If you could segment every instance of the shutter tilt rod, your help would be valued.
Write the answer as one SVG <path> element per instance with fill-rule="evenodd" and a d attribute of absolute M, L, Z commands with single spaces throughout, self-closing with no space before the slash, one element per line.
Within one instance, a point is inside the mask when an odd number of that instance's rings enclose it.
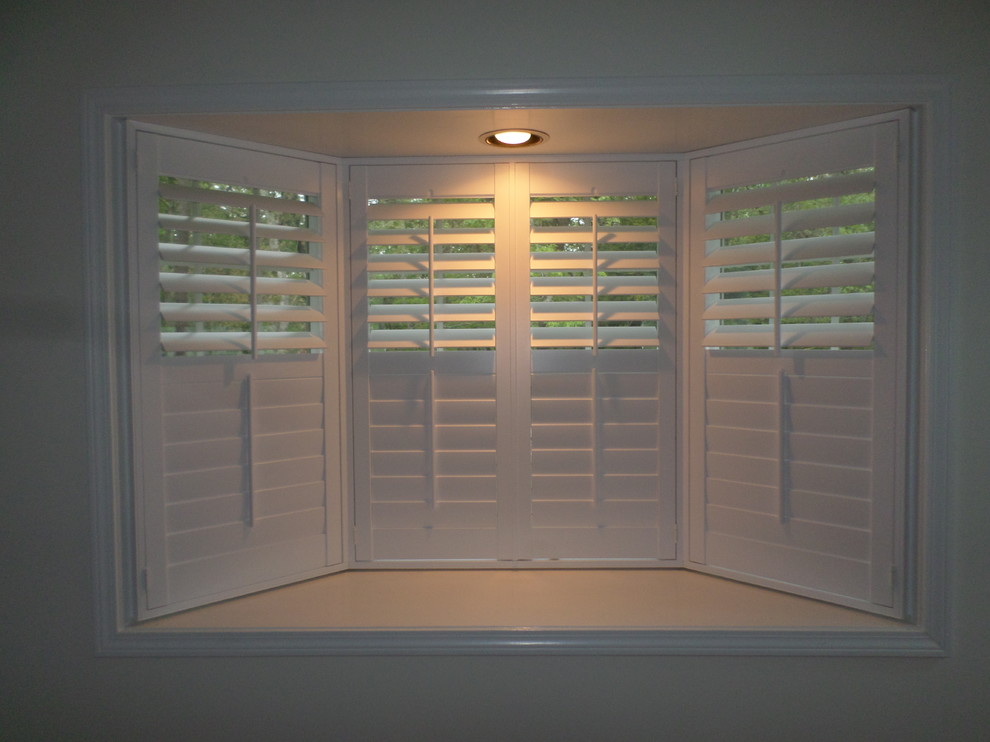
<path fill-rule="evenodd" d="M 774 206 L 774 305 L 773 312 L 774 334 L 773 340 L 775 353 L 779 354 L 781 349 L 782 299 L 782 268 L 781 264 L 782 258 L 782 202 L 777 201 Z"/>
<path fill-rule="evenodd" d="M 600 443 L 602 436 L 601 430 L 602 426 L 601 402 L 599 390 L 597 365 L 591 368 L 592 422 L 592 446 L 594 453 L 592 464 L 593 469 L 592 476 L 596 508 L 601 508 L 604 501 L 604 495 L 602 483 L 603 461 L 604 454 L 603 447 Z M 603 526 L 601 514 L 599 511 L 599 527 Z"/>
<path fill-rule="evenodd" d="M 777 460 L 778 508 L 777 517 L 780 524 L 788 521 L 788 496 L 789 492 L 786 435 L 787 407 L 786 403 L 788 380 L 784 369 L 778 369 L 776 382 L 777 410 Z"/>
<path fill-rule="evenodd" d="M 592 214 L 592 267 L 593 278 L 592 291 L 592 347 L 593 355 L 598 355 L 598 330 L 599 326 L 598 317 L 598 295 L 599 291 L 598 270 L 598 214 L 596 212 Z"/>
<path fill-rule="evenodd" d="M 429 404 L 427 410 L 428 419 L 427 423 L 429 431 L 429 449 L 427 478 L 429 485 L 427 492 L 428 504 L 433 508 L 437 507 L 436 480 L 437 437 L 436 412 L 436 368 L 431 368 L 429 372 Z"/>
<path fill-rule="evenodd" d="M 435 320 L 435 277 L 434 266 L 435 262 L 434 249 L 435 229 L 434 218 L 431 213 L 428 217 L 428 327 L 428 343 L 430 356 L 436 356 Z"/>
<path fill-rule="evenodd" d="M 255 392 L 252 373 L 248 372 L 245 378 L 246 392 L 246 425 L 247 445 L 246 478 L 247 510 L 245 518 L 245 522 L 249 527 L 253 527 L 255 523 L 256 501 L 254 474 L 255 448 L 254 420 Z"/>
<path fill-rule="evenodd" d="M 249 238 L 250 274 L 249 279 L 250 283 L 249 294 L 250 328 L 250 342 L 252 359 L 257 359 L 258 355 L 257 293 L 257 231 L 256 227 L 257 213 L 257 206 L 252 204 L 249 209 Z"/>

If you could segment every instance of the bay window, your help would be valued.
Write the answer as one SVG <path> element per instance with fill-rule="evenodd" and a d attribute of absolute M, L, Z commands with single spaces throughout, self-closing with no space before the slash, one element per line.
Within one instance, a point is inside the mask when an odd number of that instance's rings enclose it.
<path fill-rule="evenodd" d="M 134 123 L 127 139 L 137 165 L 129 175 L 134 479 L 136 617 L 142 619 L 343 569 L 690 568 L 896 617 L 908 613 L 905 480 L 907 435 L 908 283 L 908 116 L 889 115 L 680 155 L 350 161 L 203 137 Z"/>

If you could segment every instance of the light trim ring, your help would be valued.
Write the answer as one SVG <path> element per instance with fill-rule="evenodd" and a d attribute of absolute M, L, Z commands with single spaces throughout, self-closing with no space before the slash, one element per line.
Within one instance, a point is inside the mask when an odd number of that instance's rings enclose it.
<path fill-rule="evenodd" d="M 533 129 L 523 128 L 507 128 L 486 132 L 478 138 L 483 142 L 493 146 L 507 148 L 518 148 L 534 146 L 546 141 L 549 137 L 547 133 Z"/>

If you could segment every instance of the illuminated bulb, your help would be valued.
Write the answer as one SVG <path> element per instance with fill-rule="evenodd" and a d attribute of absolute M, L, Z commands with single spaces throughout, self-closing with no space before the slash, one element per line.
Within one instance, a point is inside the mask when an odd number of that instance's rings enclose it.
<path fill-rule="evenodd" d="M 524 131 L 501 131 L 494 134 L 494 138 L 500 142 L 507 145 L 519 145 L 529 140 L 532 136 L 530 132 Z"/>

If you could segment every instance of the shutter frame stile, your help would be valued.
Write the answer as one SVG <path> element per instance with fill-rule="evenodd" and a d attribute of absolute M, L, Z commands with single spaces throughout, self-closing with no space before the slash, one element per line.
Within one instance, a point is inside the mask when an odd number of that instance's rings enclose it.
<path fill-rule="evenodd" d="M 158 274 L 159 257 L 156 250 L 139 249 L 143 246 L 157 245 L 157 174 L 159 170 L 159 153 L 153 138 L 132 134 L 131 143 L 135 150 L 136 175 L 132 179 L 132 231 L 129 236 L 132 244 L 138 247 L 131 280 L 131 304 L 137 306 L 137 326 L 132 328 L 132 347 L 136 350 L 132 364 L 132 382 L 139 405 L 137 421 L 162 421 L 161 365 L 149 363 L 144 359 L 159 357 Z M 165 566 L 166 538 L 163 458 L 161 454 L 164 444 L 161 424 L 139 424 L 135 426 L 134 445 L 135 455 L 140 462 L 140 480 L 136 482 L 135 513 L 135 544 L 139 562 L 138 603 L 135 607 L 138 618 L 146 617 L 149 612 L 165 608 L 168 603 L 167 570 Z"/>
<path fill-rule="evenodd" d="M 696 569 L 894 617 L 904 617 L 909 611 L 905 595 L 904 489 L 906 356 L 906 220 L 908 174 L 897 154 L 908 138 L 908 114 L 898 113 L 812 135 L 798 133 L 690 155 L 691 191 L 687 278 L 690 287 L 688 404 L 688 501 L 690 528 L 689 561 Z M 867 179 L 874 181 L 869 230 L 847 235 L 778 240 L 782 252 L 772 255 L 774 209 L 758 228 L 711 229 L 711 214 L 725 214 L 772 200 L 833 198 L 867 188 Z M 874 262 L 810 263 L 809 274 L 822 273 L 806 285 L 853 286 L 876 283 L 876 292 L 779 295 L 770 281 L 778 260 L 815 260 L 864 255 L 869 247 Z M 868 322 L 780 323 L 774 317 L 812 317 L 867 316 Z M 747 185 L 842 171 L 853 174 L 746 190 Z M 707 329 L 704 324 L 737 318 L 767 317 L 770 323 Z M 771 243 L 726 245 L 722 241 L 736 234 L 769 234 Z M 803 285 L 794 267 L 779 270 L 783 287 Z M 863 224 L 864 204 L 844 208 L 848 223 Z M 722 292 L 768 291 L 765 298 L 724 298 Z M 784 210 L 782 232 L 806 214 Z M 761 269 L 723 273 L 724 267 L 748 263 Z M 728 187 L 738 190 L 710 197 L 711 191 Z M 815 332 L 808 341 L 799 338 L 806 330 Z"/>
<path fill-rule="evenodd" d="M 133 446 L 141 461 L 134 503 L 137 586 L 135 616 L 143 620 L 339 570 L 344 566 L 339 548 L 341 523 L 339 482 L 327 483 L 328 461 L 339 455 L 340 438 L 327 429 L 328 421 L 338 422 L 336 392 L 324 391 L 324 382 L 337 377 L 323 370 L 339 363 L 336 350 L 336 297 L 326 290 L 336 285 L 336 180 L 333 162 L 286 154 L 247 149 L 221 141 L 196 140 L 160 127 L 131 124 L 127 137 L 137 165 L 129 190 L 133 219 L 132 301 L 139 309 L 132 330 L 132 383 L 137 401 Z M 320 219 L 324 237 L 295 230 L 294 237 L 324 242 L 320 254 L 258 253 L 257 263 L 279 270 L 299 268 L 319 277 L 307 291 L 323 304 L 310 307 L 161 302 L 159 264 L 174 248 L 159 249 L 159 174 L 213 183 L 239 183 L 245 187 L 317 194 L 320 203 L 306 203 L 300 211 Z M 162 352 L 162 316 L 198 322 L 215 319 L 248 323 L 255 329 L 245 333 L 202 333 L 216 336 L 182 341 L 189 350 L 239 349 L 244 354 L 177 356 Z M 253 263 L 250 250 L 181 248 L 205 264 Z M 310 333 L 259 331 L 257 322 L 295 320 L 327 325 L 318 342 L 299 338 Z M 275 199 L 238 193 L 205 191 L 207 201 L 244 206 L 252 214 Z M 256 355 L 269 347 L 299 348 L 301 344 L 324 352 L 286 355 Z M 284 289 L 282 279 L 257 278 L 259 291 Z M 162 191 L 175 197 L 182 188 L 165 186 Z M 254 220 L 260 239 L 268 229 Z"/>

